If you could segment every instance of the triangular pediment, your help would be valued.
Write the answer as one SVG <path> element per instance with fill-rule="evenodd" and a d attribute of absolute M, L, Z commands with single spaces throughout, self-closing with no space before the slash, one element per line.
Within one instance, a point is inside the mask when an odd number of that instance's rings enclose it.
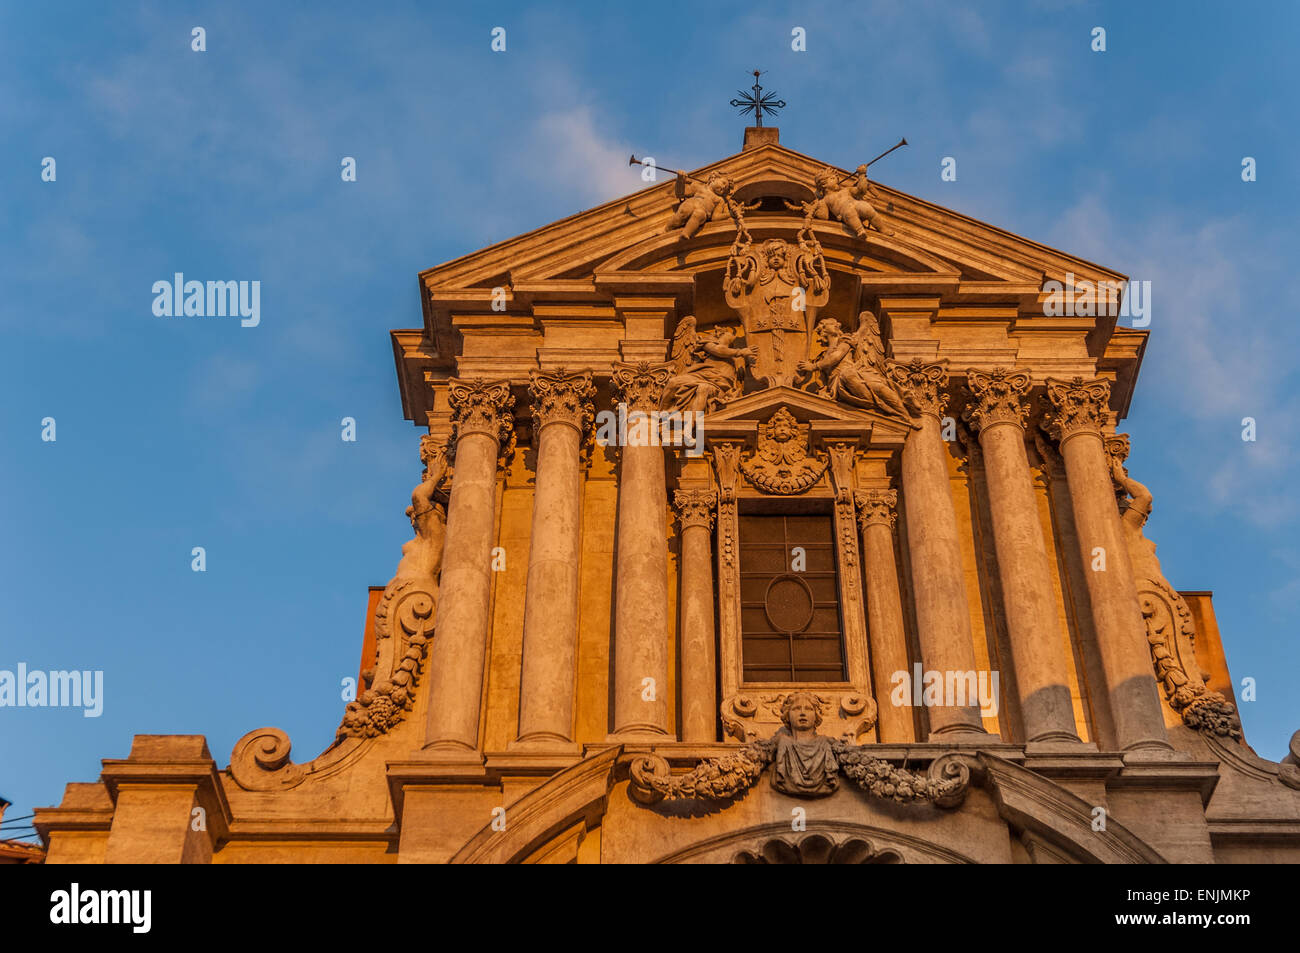
<path fill-rule="evenodd" d="M 677 203 L 672 176 L 665 174 L 657 184 L 422 272 L 421 281 L 429 290 L 530 286 L 546 282 L 592 283 L 613 272 L 697 272 L 719 266 L 735 234 L 730 220 L 710 223 L 690 240 L 664 230 Z M 817 222 L 816 231 L 832 267 L 852 271 L 945 276 L 965 282 L 1041 283 L 1046 277 L 1064 281 L 1068 272 L 1089 280 L 1125 281 L 1119 273 L 875 182 L 884 204 L 882 210 L 895 234 L 890 237 L 873 231 L 863 240 L 836 221 Z M 689 172 L 700 180 L 717 171 L 736 182 L 736 196 L 743 201 L 767 199 L 770 206 L 782 197 L 796 202 L 810 196 L 814 176 L 829 164 L 770 142 Z M 756 239 L 793 233 L 802 222 L 799 213 L 768 210 L 746 217 Z M 849 171 L 830 166 L 848 177 Z"/>

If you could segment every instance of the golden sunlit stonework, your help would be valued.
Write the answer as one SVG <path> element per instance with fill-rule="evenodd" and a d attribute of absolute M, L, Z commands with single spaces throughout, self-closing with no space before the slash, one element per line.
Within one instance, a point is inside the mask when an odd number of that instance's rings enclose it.
<path fill-rule="evenodd" d="M 423 433 L 412 441 L 411 528 L 391 583 L 370 593 L 358 698 L 341 713 L 335 743 L 311 760 L 295 761 L 286 734 L 272 727 L 247 733 L 222 768 L 199 735 L 136 736 L 127 758 L 105 760 L 99 781 L 68 785 L 62 804 L 35 813 L 51 862 L 581 862 L 1203 863 L 1300 861 L 1300 732 L 1282 764 L 1261 760 L 1245 742 L 1209 593 L 1175 590 L 1143 532 L 1152 494 L 1125 469 L 1129 441 L 1115 430 L 1131 399 L 1148 334 L 1105 316 L 1060 315 L 1043 303 L 1061 282 L 1123 283 L 1123 275 L 968 218 L 788 149 L 771 127 L 750 130 L 738 155 L 420 273 L 423 327 L 391 332 L 404 413 Z M 658 439 L 597 439 L 597 419 L 617 413 Z M 658 428 L 658 413 L 696 421 L 689 433 Z"/>

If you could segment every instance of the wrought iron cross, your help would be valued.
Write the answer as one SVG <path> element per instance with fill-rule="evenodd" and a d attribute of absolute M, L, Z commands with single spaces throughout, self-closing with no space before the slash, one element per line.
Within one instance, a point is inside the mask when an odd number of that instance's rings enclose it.
<path fill-rule="evenodd" d="M 775 98 L 775 92 L 764 93 L 758 81 L 762 71 L 756 70 L 752 72 L 755 78 L 755 83 L 752 88 L 752 93 L 738 91 L 740 98 L 730 100 L 730 106 L 739 107 L 740 114 L 744 115 L 750 112 L 754 113 L 757 127 L 763 127 L 763 113 L 766 109 L 773 117 L 778 114 L 779 109 L 785 108 L 787 104 L 782 100 Z"/>

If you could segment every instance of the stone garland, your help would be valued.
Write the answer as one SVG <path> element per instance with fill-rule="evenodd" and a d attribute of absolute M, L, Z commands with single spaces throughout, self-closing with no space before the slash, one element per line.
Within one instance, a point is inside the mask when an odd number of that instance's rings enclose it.
<path fill-rule="evenodd" d="M 656 755 L 643 755 L 632 762 L 630 795 L 639 802 L 648 805 L 664 800 L 690 800 L 719 801 L 732 800 L 753 786 L 772 763 L 777 748 L 774 737 L 749 743 L 726 755 L 701 761 L 688 773 L 671 776 L 667 761 Z M 940 807 L 955 807 L 963 800 L 971 782 L 969 768 L 958 760 L 947 758 L 935 759 L 926 775 L 896 767 L 883 759 L 872 757 L 864 747 L 832 739 L 830 745 L 840 772 L 863 791 L 873 796 L 901 803 L 930 802 Z"/>

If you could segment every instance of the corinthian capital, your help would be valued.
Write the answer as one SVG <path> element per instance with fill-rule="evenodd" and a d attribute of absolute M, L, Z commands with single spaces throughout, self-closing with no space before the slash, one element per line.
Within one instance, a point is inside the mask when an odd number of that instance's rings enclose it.
<path fill-rule="evenodd" d="M 897 491 L 890 489 L 874 489 L 856 492 L 855 497 L 859 523 L 862 528 L 877 524 L 892 526 L 896 522 Z"/>
<path fill-rule="evenodd" d="M 674 494 L 674 504 L 683 529 L 693 526 L 702 526 L 708 529 L 712 528 L 717 497 L 713 490 L 697 489 L 676 490 Z"/>
<path fill-rule="evenodd" d="M 615 393 L 627 406 L 629 411 L 652 411 L 660 408 L 665 386 L 672 372 L 672 363 L 651 363 L 642 361 L 635 363 L 614 362 L 613 367 L 612 382 Z"/>
<path fill-rule="evenodd" d="M 889 361 L 887 369 L 890 380 L 896 385 L 908 407 L 917 414 L 941 417 L 948 404 L 948 396 L 942 392 L 948 378 L 945 362 L 926 364 L 918 358 L 908 362 Z"/>
<path fill-rule="evenodd" d="M 530 392 L 533 398 L 532 411 L 535 432 L 552 423 L 562 423 L 572 426 L 584 437 L 594 421 L 594 402 L 595 389 L 590 372 L 568 374 L 562 368 L 553 374 L 543 374 L 535 371 L 530 374 Z"/>
<path fill-rule="evenodd" d="M 466 380 L 452 380 L 449 386 L 450 403 L 456 441 L 468 434 L 484 434 L 492 437 L 502 445 L 508 443 L 512 435 L 514 423 L 512 411 L 514 401 L 507 382 L 490 382 L 480 379 Z"/>
<path fill-rule="evenodd" d="M 975 425 L 979 432 L 999 423 L 1008 423 L 1023 428 L 1027 412 L 1026 398 L 1032 382 L 1029 373 L 1007 369 L 996 369 L 987 373 L 972 370 L 967 371 L 967 384 L 972 400 L 963 414 L 965 420 Z"/>
<path fill-rule="evenodd" d="M 1110 392 L 1109 381 L 1100 378 L 1087 381 L 1078 376 L 1069 381 L 1048 378 L 1046 382 L 1049 408 L 1044 425 L 1060 443 L 1079 433 L 1095 433 L 1100 435 L 1107 420 L 1107 409 Z"/>

